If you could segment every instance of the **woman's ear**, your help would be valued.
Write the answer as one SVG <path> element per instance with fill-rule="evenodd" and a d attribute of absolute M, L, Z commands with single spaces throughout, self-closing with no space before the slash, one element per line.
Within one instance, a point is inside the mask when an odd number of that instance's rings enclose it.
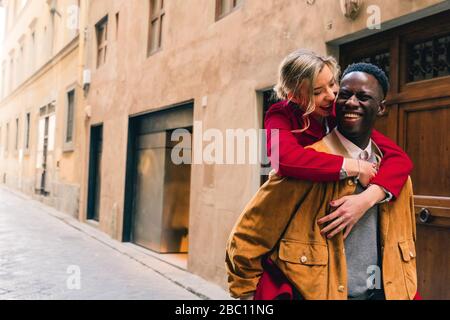
<path fill-rule="evenodd" d="M 386 100 L 382 100 L 384 101 L 381 101 L 379 105 L 379 109 L 377 114 L 378 116 L 382 116 L 385 115 L 386 111 L 387 111 L 386 104 Z"/>

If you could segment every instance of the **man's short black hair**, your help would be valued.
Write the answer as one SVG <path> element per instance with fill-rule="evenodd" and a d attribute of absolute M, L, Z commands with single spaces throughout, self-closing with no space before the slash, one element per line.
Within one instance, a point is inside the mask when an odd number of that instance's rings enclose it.
<path fill-rule="evenodd" d="M 385 98 L 389 90 L 389 82 L 388 78 L 383 70 L 382 70 L 377 66 L 373 64 L 361 62 L 359 63 L 355 63 L 348 66 L 343 73 L 342 78 L 343 78 L 350 73 L 355 72 L 363 72 L 374 76 L 377 80 L 383 91 L 384 97 Z"/>

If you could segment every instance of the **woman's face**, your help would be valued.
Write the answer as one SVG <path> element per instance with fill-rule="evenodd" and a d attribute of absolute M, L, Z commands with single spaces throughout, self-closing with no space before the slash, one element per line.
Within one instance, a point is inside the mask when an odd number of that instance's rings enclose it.
<path fill-rule="evenodd" d="M 318 75 L 313 87 L 314 97 L 315 110 L 311 115 L 317 118 L 322 118 L 330 116 L 332 112 L 334 103 L 339 87 L 332 72 L 326 64 Z M 303 101 L 299 104 L 305 106 L 307 102 L 308 93 L 308 89 L 305 85 L 301 90 L 301 96 Z"/>

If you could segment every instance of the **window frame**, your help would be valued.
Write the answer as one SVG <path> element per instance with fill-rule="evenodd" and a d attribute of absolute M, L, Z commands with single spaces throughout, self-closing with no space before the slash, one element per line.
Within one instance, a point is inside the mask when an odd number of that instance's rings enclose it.
<path fill-rule="evenodd" d="M 96 65 L 97 69 L 106 64 L 107 59 L 108 39 L 108 15 L 107 15 L 101 19 L 95 24 L 96 44 Z M 101 35 L 102 36 L 100 39 L 100 31 L 103 31 Z"/>
<path fill-rule="evenodd" d="M 76 115 L 77 93 L 76 86 L 72 85 L 66 89 L 65 98 L 65 114 L 64 112 L 65 119 L 64 123 L 63 152 L 73 152 L 74 150 L 75 137 L 76 119 Z M 70 114 L 69 113 L 70 104 L 69 95 L 73 93 L 72 115 L 71 132 L 71 139 L 72 140 L 68 141 L 69 119 Z"/>
<path fill-rule="evenodd" d="M 1 90 L 0 95 L 1 93 L 0 99 L 1 99 L 5 98 L 7 94 L 6 90 L 7 86 L 7 62 L 5 59 L 2 64 L 0 84 L 1 82 Z"/>
<path fill-rule="evenodd" d="M 15 131 L 14 149 L 14 153 L 17 154 L 19 150 L 20 132 L 20 118 L 18 115 L 15 119 L 16 130 Z"/>
<path fill-rule="evenodd" d="M 239 9 L 242 5 L 244 0 L 224 0 L 228 2 L 229 10 L 223 13 L 222 0 L 216 0 L 215 20 L 218 21 L 224 18 Z"/>
<path fill-rule="evenodd" d="M 9 154 L 9 139 L 10 127 L 10 123 L 9 120 L 6 124 L 5 142 L 5 156 L 6 158 Z"/>
<path fill-rule="evenodd" d="M 163 23 L 166 13 L 165 11 L 164 0 L 148 0 L 149 7 L 148 14 L 148 25 L 147 48 L 147 57 L 148 57 L 162 50 L 163 46 L 162 47 L 163 32 L 164 26 L 163 28 Z M 152 47 L 153 41 L 153 26 L 154 22 L 157 28 L 156 34 L 157 36 L 156 42 L 157 44 L 155 48 Z M 156 1 L 156 6 L 157 10 L 156 13 L 152 12 L 153 7 L 151 2 Z"/>
<path fill-rule="evenodd" d="M 25 114 L 24 126 L 24 142 L 23 140 L 24 148 L 24 155 L 29 155 L 31 144 L 31 111 L 29 110 L 27 110 Z"/>

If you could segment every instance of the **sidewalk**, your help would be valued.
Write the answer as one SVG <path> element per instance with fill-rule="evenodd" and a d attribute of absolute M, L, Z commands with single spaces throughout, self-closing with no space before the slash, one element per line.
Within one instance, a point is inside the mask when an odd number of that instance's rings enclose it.
<path fill-rule="evenodd" d="M 230 299 L 228 293 L 218 286 L 190 273 L 176 265 L 163 261 L 163 256 L 128 243 L 120 243 L 94 227 L 79 221 L 20 193 L 2 186 L 0 190 L 0 299 L 167 299 L 185 299 L 189 300 L 204 299 L 221 300 Z"/>

